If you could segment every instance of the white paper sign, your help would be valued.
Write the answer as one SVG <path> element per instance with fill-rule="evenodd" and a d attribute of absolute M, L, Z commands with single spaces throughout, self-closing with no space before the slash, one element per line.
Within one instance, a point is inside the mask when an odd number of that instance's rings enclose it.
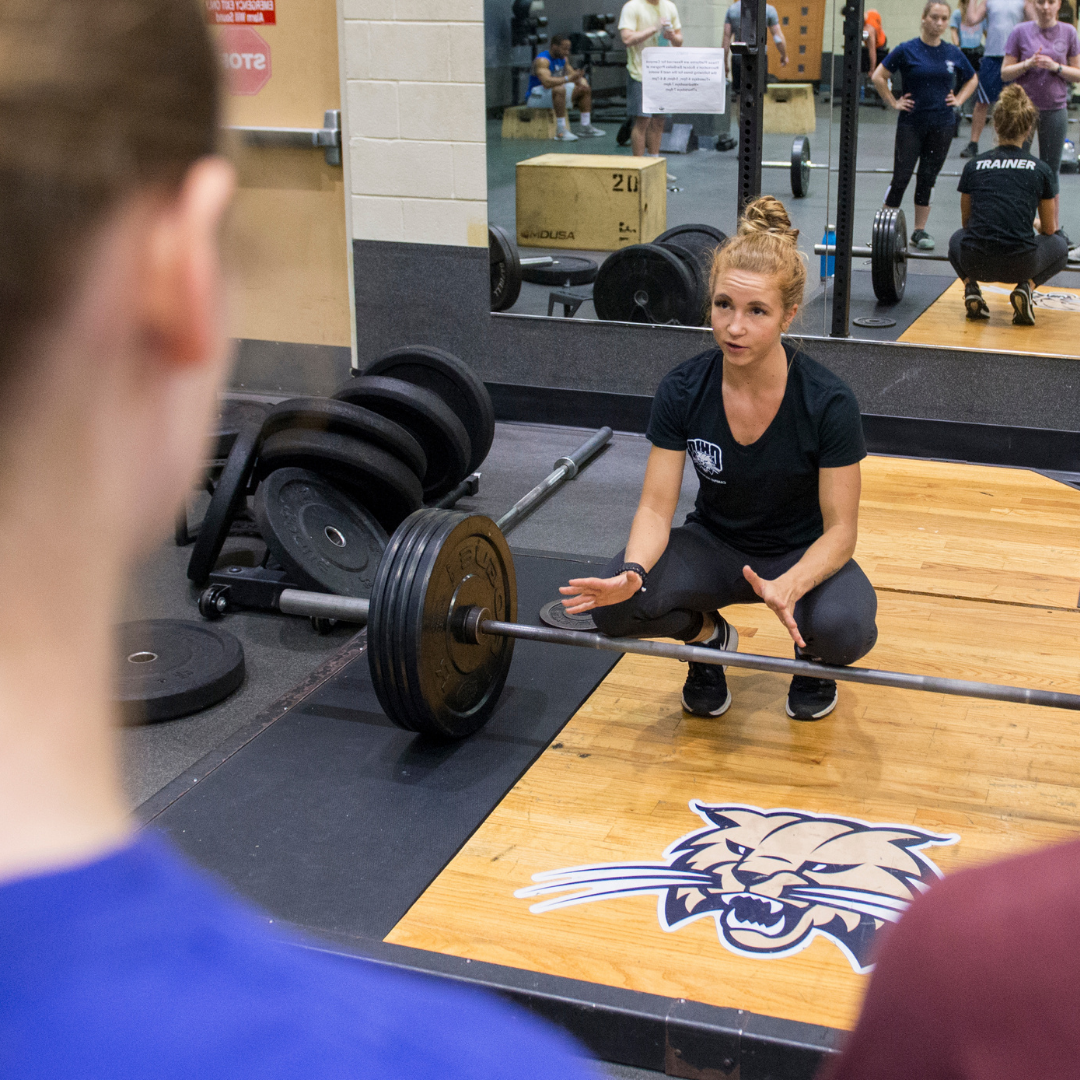
<path fill-rule="evenodd" d="M 649 47 L 642 51 L 642 72 L 643 108 L 646 113 L 725 113 L 726 98 L 723 48 Z"/>

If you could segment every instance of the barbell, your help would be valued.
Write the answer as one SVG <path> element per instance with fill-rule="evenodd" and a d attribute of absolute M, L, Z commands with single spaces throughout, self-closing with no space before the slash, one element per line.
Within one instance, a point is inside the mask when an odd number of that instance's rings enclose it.
<path fill-rule="evenodd" d="M 909 251 L 905 216 L 899 208 L 882 208 L 875 213 L 871 246 L 854 246 L 850 249 L 852 258 L 870 258 L 872 287 L 876 298 L 883 303 L 897 303 L 903 298 L 906 286 L 907 262 L 913 260 L 948 262 L 948 255 L 919 251 Z M 837 250 L 836 245 L 819 243 L 814 246 L 815 255 L 834 255 Z M 1080 272 L 1080 266 L 1067 266 L 1063 269 L 1073 272 Z"/>
<path fill-rule="evenodd" d="M 808 195 L 812 170 L 830 170 L 835 173 L 839 172 L 838 167 L 812 162 L 810 154 L 810 144 L 808 136 L 798 134 L 793 141 L 790 161 L 762 161 L 761 165 L 762 169 L 790 169 L 791 190 L 794 197 L 802 198 Z M 855 170 L 858 174 L 875 174 L 892 175 L 894 170 L 889 167 L 862 167 Z M 941 171 L 938 176 L 955 177 L 962 176 L 960 171 Z"/>
<path fill-rule="evenodd" d="M 409 516 L 393 534 L 377 569 L 370 600 L 292 589 L 283 590 L 277 603 L 281 612 L 367 624 L 370 675 L 378 700 L 391 721 L 403 729 L 447 739 L 461 739 L 482 728 L 494 710 L 509 673 L 515 639 L 837 680 L 1080 711 L 1080 694 L 865 668 L 844 667 L 681 644 L 608 637 L 602 634 L 517 623 L 516 575 L 509 545 L 499 525 L 487 516 L 426 507 Z M 514 507 L 520 516 L 545 495 L 540 484 Z"/>

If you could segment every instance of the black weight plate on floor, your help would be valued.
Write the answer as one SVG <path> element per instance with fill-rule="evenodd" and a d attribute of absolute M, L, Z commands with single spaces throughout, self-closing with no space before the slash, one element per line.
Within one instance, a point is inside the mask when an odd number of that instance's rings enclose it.
<path fill-rule="evenodd" d="M 392 535 L 376 572 L 367 627 L 367 641 L 370 671 L 376 694 L 386 715 L 400 726 L 407 727 L 401 720 L 404 710 L 397 696 L 392 644 L 393 612 L 396 602 L 396 594 L 401 585 L 400 572 L 403 564 L 396 558 L 402 545 L 410 535 L 418 517 L 426 512 L 420 511 L 403 521 Z"/>
<path fill-rule="evenodd" d="M 512 307 L 517 300 L 520 293 L 522 278 L 522 271 L 516 246 L 505 230 L 495 225 L 489 225 L 490 308 L 493 311 L 505 311 Z"/>
<path fill-rule="evenodd" d="M 334 397 L 372 410 L 405 427 L 417 440 L 424 450 L 429 465 L 423 483 L 423 496 L 428 501 L 433 501 L 450 491 L 468 474 L 472 453 L 471 442 L 467 431 L 451 407 L 431 390 L 394 378 L 364 374 L 339 389 Z"/>
<path fill-rule="evenodd" d="M 791 156 L 790 173 L 791 190 L 794 197 L 799 198 L 805 197 L 809 194 L 812 171 L 810 167 L 811 159 L 810 141 L 806 135 L 798 135 L 793 141 Z"/>
<path fill-rule="evenodd" d="M 454 411 L 469 435 L 472 450 L 467 470 L 470 474 L 480 468 L 490 449 L 495 434 L 495 420 L 493 404 L 486 386 L 475 370 L 456 356 L 444 350 L 429 346 L 406 346 L 394 350 L 377 360 L 366 369 L 365 375 L 391 377 L 433 391 Z"/>
<path fill-rule="evenodd" d="M 281 430 L 296 428 L 327 431 L 348 436 L 371 444 L 389 452 L 402 461 L 422 480 L 426 471 L 427 461 L 422 447 L 406 429 L 379 414 L 350 403 L 329 398 L 306 397 L 291 399 L 280 403 L 271 409 L 263 422 L 262 435 L 264 439 Z"/>
<path fill-rule="evenodd" d="M 576 630 L 584 632 L 598 632 L 593 616 L 588 612 L 577 614 L 569 614 L 560 599 L 544 604 L 539 613 L 540 621 L 549 626 L 561 629 Z"/>
<path fill-rule="evenodd" d="M 304 469 L 282 468 L 270 473 L 261 483 L 255 494 L 254 509 L 260 532 L 273 557 L 298 587 L 355 597 L 369 597 L 379 561 L 388 542 L 389 536 L 372 514 L 348 495 L 317 474 Z"/>
<path fill-rule="evenodd" d="M 670 228 L 653 242 L 678 252 L 683 252 L 690 256 L 693 264 L 692 270 L 698 282 L 699 325 L 706 325 L 710 322 L 711 308 L 709 290 L 709 283 L 715 253 L 727 240 L 726 234 L 712 226 L 701 224 L 687 224 Z"/>
<path fill-rule="evenodd" d="M 516 617 L 516 580 L 509 545 L 491 518 L 444 511 L 418 548 L 404 619 L 404 694 L 414 729 L 437 737 L 462 739 L 482 727 L 495 709 L 507 677 L 515 639 L 488 634 L 472 645 L 459 642 L 453 631 L 455 613 L 472 606 L 486 608 L 494 620 L 513 621 Z"/>
<path fill-rule="evenodd" d="M 204 623 L 164 619 L 126 623 L 117 628 L 113 672 L 115 697 L 128 723 L 165 721 L 203 710 L 223 700 L 240 685 L 244 677 L 244 658 L 242 646 L 234 635 Z"/>
<path fill-rule="evenodd" d="M 642 323 L 698 325 L 698 288 L 690 270 L 675 252 L 657 244 L 640 244 L 615 251 L 601 265 L 593 289 L 594 308 L 599 319 Z"/>
<path fill-rule="evenodd" d="M 339 434 L 301 429 L 289 429 L 277 433 L 266 439 L 260 452 L 257 473 L 260 479 L 277 469 L 291 466 L 311 470 L 354 493 L 365 508 L 372 513 L 388 533 L 423 503 L 421 483 L 411 469 L 386 451 Z"/>
<path fill-rule="evenodd" d="M 262 417 L 249 419 L 240 429 L 218 480 L 192 550 L 187 572 L 188 578 L 199 586 L 205 585 L 228 536 L 231 523 L 243 504 L 246 494 L 249 480 L 259 452 Z"/>
<path fill-rule="evenodd" d="M 553 255 L 551 264 L 539 265 L 522 265 L 521 270 L 522 279 L 526 282 L 553 287 L 582 285 L 591 283 L 595 280 L 599 267 L 595 260 L 581 256 Z"/>
<path fill-rule="evenodd" d="M 877 211 L 874 218 L 871 247 L 871 270 L 873 291 L 880 302 L 890 304 L 899 302 L 903 297 L 906 288 L 907 242 L 906 221 L 902 209 L 882 208 Z"/>
<path fill-rule="evenodd" d="M 677 244 L 664 245 L 682 261 L 689 273 L 694 285 L 694 304 L 693 308 L 695 315 L 690 325 L 703 325 L 708 321 L 709 311 L 709 292 L 708 287 L 709 275 L 702 267 L 698 257 L 690 250 Z"/>

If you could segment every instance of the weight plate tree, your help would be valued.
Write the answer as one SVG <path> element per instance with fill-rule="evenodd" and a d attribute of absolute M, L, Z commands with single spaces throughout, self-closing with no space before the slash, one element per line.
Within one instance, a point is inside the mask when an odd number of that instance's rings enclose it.
<path fill-rule="evenodd" d="M 906 287 L 907 261 L 907 236 L 906 223 L 902 208 L 881 208 L 876 212 L 873 225 L 871 249 L 871 270 L 873 291 L 878 300 L 884 303 L 896 303 L 903 299 Z"/>
<path fill-rule="evenodd" d="M 479 375 L 467 364 L 449 352 L 431 346 L 407 346 L 393 350 L 373 363 L 365 370 L 364 375 L 392 377 L 432 391 L 450 406 L 468 433 L 471 445 L 471 455 L 467 468 L 470 473 L 479 469 L 489 452 L 495 434 L 495 416 L 490 394 Z"/>
<path fill-rule="evenodd" d="M 287 400 L 273 407 L 267 415 L 262 427 L 263 440 L 281 430 L 296 428 L 323 431 L 344 435 L 362 442 L 366 442 L 389 452 L 406 464 L 422 480 L 427 470 L 426 455 L 418 442 L 405 428 L 368 409 L 335 399 L 306 397 Z"/>
<path fill-rule="evenodd" d="M 499 611 L 512 621 L 516 611 L 516 581 L 509 546 L 494 522 L 485 517 L 431 509 L 413 515 L 392 542 L 393 555 L 382 560 L 376 579 L 368 622 L 369 662 L 377 696 L 388 716 L 408 729 L 457 740 L 481 728 L 494 709 L 506 680 L 513 653 L 513 639 L 491 636 L 475 645 L 466 644 L 454 620 L 479 606 L 492 613 Z"/>
<path fill-rule="evenodd" d="M 490 307 L 492 311 L 505 311 L 512 307 L 519 297 L 522 281 L 522 270 L 514 242 L 502 228 L 496 225 L 489 225 Z"/>
<path fill-rule="evenodd" d="M 122 624 L 117 629 L 113 671 L 116 700 L 127 723 L 166 721 L 205 709 L 223 700 L 239 687 L 244 677 L 244 654 L 239 640 L 232 634 L 203 624 L 176 620 L 148 620 Z"/>
<path fill-rule="evenodd" d="M 254 497 L 255 516 L 262 535 L 273 557 L 295 583 L 304 587 L 354 597 L 370 597 L 377 567 L 390 537 L 373 515 L 319 475 L 300 468 L 282 468 L 274 471 L 261 483 Z"/>
<path fill-rule="evenodd" d="M 258 461 L 257 474 L 261 480 L 277 469 L 291 466 L 310 470 L 355 493 L 361 503 L 371 511 L 388 533 L 422 505 L 423 493 L 419 479 L 406 465 L 385 451 L 366 443 L 333 433 L 289 428 L 265 439 Z"/>
<path fill-rule="evenodd" d="M 188 578 L 199 586 L 204 585 L 215 564 L 228 535 L 231 522 L 241 508 L 248 491 L 248 485 L 260 448 L 262 416 L 250 418 L 240 427 L 216 485 L 193 548 L 187 571 Z"/>
<path fill-rule="evenodd" d="M 597 317 L 602 320 L 660 324 L 700 325 L 699 287 L 691 268 L 678 253 L 656 243 L 635 245 L 613 252 L 601 265 L 593 287 L 593 301 Z"/>
<path fill-rule="evenodd" d="M 809 195 L 811 175 L 811 152 L 809 138 L 804 135 L 798 135 L 793 142 L 791 156 L 790 173 L 792 195 L 799 199 Z"/>
<path fill-rule="evenodd" d="M 428 501 L 432 501 L 447 493 L 468 475 L 472 451 L 469 435 L 451 407 L 432 391 L 395 378 L 365 375 L 354 379 L 335 393 L 334 398 L 369 408 L 406 428 L 417 440 L 424 450 L 428 465 L 423 484 L 423 496 Z"/>
<path fill-rule="evenodd" d="M 593 282 L 597 276 L 598 264 L 595 260 L 583 256 L 553 255 L 549 263 L 542 265 L 522 265 L 522 278 L 525 282 L 552 287 L 563 287 L 585 285 Z"/>

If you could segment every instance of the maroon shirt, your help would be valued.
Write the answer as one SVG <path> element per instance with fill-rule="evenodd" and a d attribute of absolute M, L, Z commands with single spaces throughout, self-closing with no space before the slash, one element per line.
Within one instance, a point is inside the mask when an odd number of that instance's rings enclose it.
<path fill-rule="evenodd" d="M 914 902 L 897 925 L 886 928 L 862 1013 L 841 1057 L 823 1069 L 822 1080 L 977 1080 L 1053 1080 L 1080 1077 L 1080 842 L 1073 842 L 950 876 Z"/>

